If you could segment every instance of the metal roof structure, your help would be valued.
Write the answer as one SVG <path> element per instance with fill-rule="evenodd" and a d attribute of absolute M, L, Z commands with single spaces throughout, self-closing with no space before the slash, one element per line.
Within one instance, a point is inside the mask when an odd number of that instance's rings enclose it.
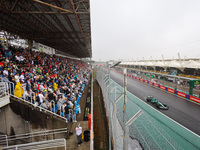
<path fill-rule="evenodd" d="M 195 59 L 188 59 L 186 60 L 161 60 L 163 61 L 159 60 L 155 60 L 139 61 L 124 61 L 120 63 L 120 65 L 124 65 L 137 66 L 151 66 L 155 67 L 156 66 L 163 67 L 167 67 L 184 68 L 189 68 L 200 69 L 200 61 L 199 59 L 193 60 Z"/>
<path fill-rule="evenodd" d="M 91 36 L 90 13 L 90 5 L 89 0 L 0 0 L 0 29 L 9 32 L 13 34 L 18 35 L 22 38 L 32 40 L 38 42 L 56 49 L 79 58 L 92 57 L 91 42 Z"/>

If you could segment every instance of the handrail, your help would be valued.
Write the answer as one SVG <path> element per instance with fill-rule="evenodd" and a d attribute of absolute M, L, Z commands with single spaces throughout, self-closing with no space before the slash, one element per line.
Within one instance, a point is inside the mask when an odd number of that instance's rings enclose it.
<path fill-rule="evenodd" d="M 38 134 L 39 133 L 55 132 L 55 131 L 60 131 L 60 130 L 67 130 L 67 128 L 54 129 L 54 130 L 45 130 L 45 131 L 38 131 L 38 132 L 26 133 L 26 134 L 18 134 L 18 135 L 8 136 L 8 138 L 11 138 L 11 137 L 23 136 L 24 135 Z M 1 136 L 5 136 L 5 135 L 0 135 L 0 138 Z M 0 139 L 1 139 L 1 138 Z"/>
<path fill-rule="evenodd" d="M 36 142 L 23 144 L 15 145 L 7 147 L 4 147 L 1 149 L 6 150 L 12 150 L 25 149 L 23 150 L 35 149 L 35 150 L 52 148 L 61 147 L 65 147 L 65 150 L 66 150 L 66 139 L 62 138 L 63 139 L 57 139 L 45 141 Z"/>
<path fill-rule="evenodd" d="M 67 133 L 67 128 L 62 128 L 60 129 L 49 130 L 43 131 L 35 132 L 23 134 L 16 135 L 10 136 L 4 135 L 0 135 L 0 145 L 3 145 L 5 142 L 8 148 L 8 142 L 11 141 L 20 140 L 30 138 L 42 136 L 46 135 L 44 136 L 56 134 Z M 3 138 L 4 137 L 6 138 Z"/>
<path fill-rule="evenodd" d="M 20 100 L 33 106 L 36 108 L 37 108 L 41 111 L 44 110 L 46 112 L 50 113 L 55 116 L 59 117 L 65 120 L 66 122 L 66 118 L 59 115 L 53 112 L 41 107 L 42 106 L 37 106 L 28 101 L 24 100 L 21 98 L 17 97 L 13 95 L 11 95 L 11 96 L 16 98 Z"/>
<path fill-rule="evenodd" d="M 93 150 L 94 148 L 93 132 L 93 74 L 92 72 L 91 83 L 91 125 L 90 138 L 91 139 L 90 144 L 90 150 Z"/>

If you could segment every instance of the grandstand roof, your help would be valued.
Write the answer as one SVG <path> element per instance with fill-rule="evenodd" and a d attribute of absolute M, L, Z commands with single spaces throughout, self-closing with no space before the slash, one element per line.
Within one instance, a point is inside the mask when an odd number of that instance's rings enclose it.
<path fill-rule="evenodd" d="M 200 60 L 198 59 L 194 60 L 196 59 L 189 59 L 185 60 L 162 60 L 164 61 L 159 60 L 155 60 L 139 61 L 124 61 L 120 63 L 120 65 L 124 65 L 141 66 L 152 66 L 167 67 L 184 68 L 189 68 L 200 69 Z"/>
<path fill-rule="evenodd" d="M 81 58 L 92 57 L 91 42 L 91 37 L 90 14 L 90 5 L 89 0 L 27 0 L 0 0 L 0 29 L 7 31 L 13 34 L 18 35 L 22 38 L 26 39 L 35 40 L 35 41 L 51 47 L 71 55 Z"/>

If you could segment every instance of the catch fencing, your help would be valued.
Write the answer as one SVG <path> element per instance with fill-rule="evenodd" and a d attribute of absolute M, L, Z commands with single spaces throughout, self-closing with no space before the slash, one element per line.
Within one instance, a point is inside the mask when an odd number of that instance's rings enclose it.
<path fill-rule="evenodd" d="M 137 139 L 145 150 L 152 149 L 159 149 L 163 150 L 164 149 L 168 150 L 177 149 L 183 149 L 187 150 L 190 149 L 194 150 L 196 149 L 200 149 L 200 137 L 196 134 L 192 132 L 176 122 L 165 115 L 161 113 L 134 95 L 127 91 L 127 99 L 125 111 L 125 125 L 123 120 L 124 98 L 123 93 L 124 95 L 124 89 L 109 77 L 109 69 L 105 68 L 98 68 L 96 78 L 102 90 L 105 105 L 107 114 L 109 118 L 110 126 L 109 124 L 110 135 L 111 133 L 113 138 L 114 144 L 114 149 L 124 149 L 121 147 L 127 143 L 124 143 L 132 140 L 124 140 L 128 134 L 128 138 Z M 124 133 L 127 129 L 128 133 L 124 138 Z M 131 122 L 129 121 L 136 116 L 135 120 Z M 129 142 L 129 147 L 135 143 Z M 127 128 L 127 124 L 130 124 L 129 128 Z M 139 112 L 141 116 L 137 116 Z M 118 122 L 121 125 L 117 125 Z M 111 145 L 108 146 L 111 148 Z"/>

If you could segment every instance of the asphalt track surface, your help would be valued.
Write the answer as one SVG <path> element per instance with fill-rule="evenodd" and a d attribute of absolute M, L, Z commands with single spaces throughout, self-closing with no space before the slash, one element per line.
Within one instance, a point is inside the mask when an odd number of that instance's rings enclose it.
<path fill-rule="evenodd" d="M 153 107 L 161 112 L 174 120 L 185 127 L 197 134 L 200 135 L 200 105 L 194 103 L 177 96 L 171 94 L 165 91 L 163 91 L 147 84 L 129 77 L 127 77 L 127 90 L 142 100 L 146 102 L 146 97 L 148 96 L 152 96 L 159 100 L 161 102 L 168 105 L 169 106 L 169 110 L 160 110 L 156 108 L 153 105 Z M 113 80 L 120 85 L 123 86 L 123 75 L 111 70 L 110 73 L 111 79 Z"/>

